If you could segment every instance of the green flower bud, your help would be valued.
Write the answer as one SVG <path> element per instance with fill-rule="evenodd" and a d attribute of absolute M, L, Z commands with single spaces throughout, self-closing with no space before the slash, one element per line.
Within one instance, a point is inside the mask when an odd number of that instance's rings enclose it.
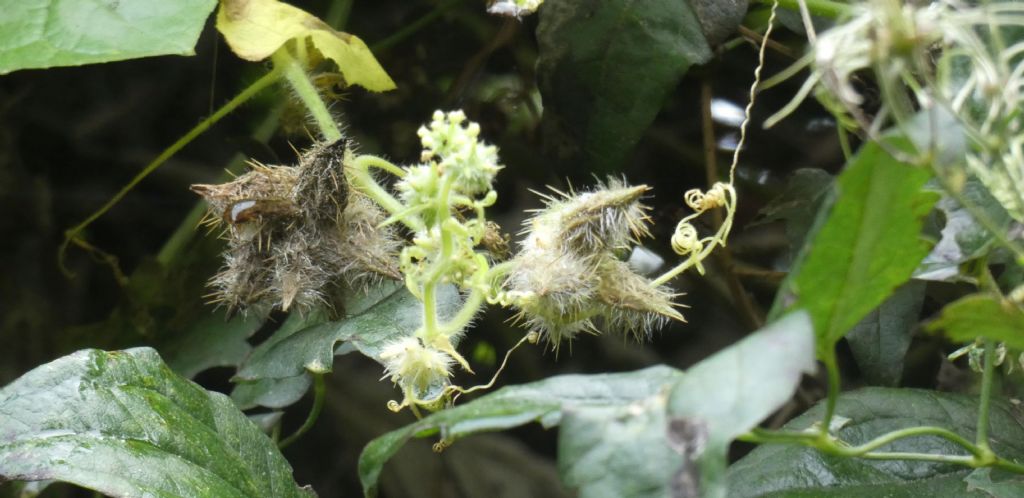
<path fill-rule="evenodd" d="M 454 361 L 448 354 L 425 346 L 417 338 L 407 337 L 390 343 L 383 348 L 380 357 L 385 366 L 385 378 L 390 378 L 392 382 L 400 386 L 409 401 L 429 403 L 443 395 L 446 387 L 450 384 L 449 379 Z"/>

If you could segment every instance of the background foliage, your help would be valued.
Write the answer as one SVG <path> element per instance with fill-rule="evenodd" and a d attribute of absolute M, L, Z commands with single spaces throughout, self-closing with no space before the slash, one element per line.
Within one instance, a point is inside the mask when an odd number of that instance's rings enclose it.
<path fill-rule="evenodd" d="M 811 358 L 836 346 L 846 392 L 838 401 L 839 435 L 854 445 L 907 425 L 940 425 L 969 438 L 974 422 L 977 378 L 963 360 L 945 360 L 953 345 L 921 329 L 922 318 L 960 344 L 982 334 L 1020 350 L 1021 310 L 971 292 L 977 258 L 993 256 L 992 277 L 1008 290 L 1021 283 L 1024 273 L 952 198 L 942 197 L 927 171 L 902 164 L 884 148 L 868 143 L 848 162 L 843 158 L 832 116 L 812 101 L 770 131 L 755 126 L 789 100 L 798 83 L 784 83 L 760 95 L 737 177 L 739 211 L 728 247 L 707 262 L 708 275 L 686 274 L 673 284 L 685 294 L 687 324 L 670 324 L 646 344 L 625 343 L 615 336 L 584 337 L 558 354 L 519 350 L 499 383 L 512 386 L 417 421 L 407 412 L 392 414 L 384 406 L 396 393 L 369 357 L 383 342 L 365 329 L 399 331 L 415 325 L 408 292 L 387 287 L 345 303 L 346 318 L 276 313 L 267 318 L 233 317 L 204 303 L 205 280 L 217 270 L 221 241 L 192 233 L 199 211 L 187 185 L 214 182 L 248 156 L 269 164 L 290 164 L 316 133 L 300 103 L 285 90 L 269 90 L 204 133 L 82 233 L 95 252 L 74 247 L 64 262 L 74 278 L 60 274 L 55 258 L 65 232 L 107 201 L 137 170 L 198 121 L 265 72 L 264 66 L 235 59 L 207 16 L 214 2 L 201 2 L 168 14 L 182 30 L 171 35 L 146 28 L 146 19 L 122 18 L 151 36 L 112 51 L 84 36 L 77 44 L 43 50 L 31 39 L 4 37 L 35 25 L 0 24 L 0 70 L 189 53 L 197 35 L 196 58 L 166 57 L 15 73 L 0 77 L 0 204 L 9 215 L 1 217 L 0 342 L 0 414 L 15 414 L 23 403 L 46 407 L 35 418 L 3 423 L 3 472 L 8 476 L 67 480 L 115 495 L 141 489 L 178 493 L 163 472 L 196 475 L 196 486 L 218 496 L 303 495 L 287 474 L 324 497 L 376 492 L 386 496 L 601 496 L 658 496 L 684 488 L 689 475 L 728 477 L 734 496 L 864 496 L 982 492 L 1010 497 L 1022 484 L 1004 472 L 939 464 L 850 460 L 799 447 L 729 443 L 767 417 L 766 427 L 802 430 L 821 418 L 827 382 Z M 732 152 L 756 57 L 755 41 L 768 13 L 762 6 L 726 1 L 710 11 L 707 2 L 550 0 L 538 14 L 518 20 L 488 15 L 479 2 L 464 0 L 385 2 L 310 1 L 293 4 L 364 40 L 397 88 L 385 93 L 338 87 L 328 71 L 313 76 L 345 130 L 365 151 L 410 164 L 420 155 L 415 131 L 434 109 L 462 108 L 499 148 L 506 168 L 498 177 L 494 219 L 512 233 L 538 201 L 529 189 L 590 185 L 595 174 L 624 175 L 632 184 L 650 184 L 654 236 L 646 247 L 671 263 L 671 229 L 685 213 L 682 192 L 714 183 Z M 522 336 L 498 309 L 484 315 L 461 348 L 484 379 L 494 373 L 502 354 Z M 96 478 L 97 469 L 65 443 L 84 428 L 87 435 L 125 433 L 124 440 L 88 439 L 111 463 L 127 458 L 191 462 L 193 469 L 153 466 L 121 483 Z M 280 453 L 227 406 L 249 409 L 257 425 L 287 435 L 300 426 L 313 403 L 309 391 L 326 390 L 319 424 Z M 1007 459 L 1023 458 L 1018 408 L 1001 399 L 993 405 L 993 449 Z M 23 6 L 56 12 L 53 27 L 72 18 L 115 29 L 107 13 L 69 11 L 73 2 L 40 0 Z M 786 67 L 802 49 L 803 36 L 782 29 L 766 60 L 768 75 Z M 80 427 L 69 427 L 60 416 L 78 398 L 116 405 Z M 969 183 L 966 194 L 1007 230 L 1017 226 L 982 187 Z M 669 425 L 667 418 L 715 420 L 697 453 L 691 427 Z M 902 441 L 899 451 L 957 451 L 957 447 L 932 437 Z M 1002 376 L 999 387 L 1011 397 L 1020 391 L 1020 371 Z M 74 496 L 84 493 L 68 485 L 53 485 L 42 496 Z M 83 348 L 100 348 L 72 355 L 10 383 L 30 369 Z M 147 429 L 167 415 L 181 412 L 164 432 Z M 439 439 L 452 446 L 436 456 L 428 448 Z M 268 455 L 265 469 L 249 468 L 256 455 Z M 799 32 L 792 11 L 781 22 Z M 211 448 L 207 455 L 188 454 L 197 445 Z M 13 496 L 19 485 L 6 483 L 0 490 Z M 378 77 L 368 87 L 387 89 Z"/>

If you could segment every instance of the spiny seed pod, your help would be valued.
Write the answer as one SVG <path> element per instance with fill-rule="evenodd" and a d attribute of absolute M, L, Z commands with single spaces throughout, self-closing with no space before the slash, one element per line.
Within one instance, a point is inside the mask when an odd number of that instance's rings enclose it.
<path fill-rule="evenodd" d="M 555 195 L 545 196 L 546 206 L 539 214 L 532 218 L 527 226 L 529 236 L 526 244 L 544 247 L 557 245 L 580 255 L 596 254 L 605 251 L 619 251 L 635 245 L 638 239 L 649 235 L 647 224 L 649 220 L 645 212 L 646 208 L 638 200 L 648 190 L 648 186 L 627 187 L 621 179 L 611 179 L 591 192 L 565 193 L 555 191 Z"/>
<path fill-rule="evenodd" d="M 215 301 L 233 310 L 264 312 L 275 306 L 288 311 L 293 305 L 304 311 L 332 303 L 333 288 L 342 283 L 357 287 L 382 278 L 399 278 L 396 255 L 399 243 L 391 228 L 377 228 L 386 218 L 383 212 L 365 196 L 351 190 L 345 180 L 344 166 L 350 155 L 346 141 L 339 141 L 328 144 L 317 144 L 301 155 L 298 166 L 269 166 L 253 163 L 251 170 L 230 182 L 219 185 L 193 185 L 192 190 L 204 197 L 210 206 L 206 222 L 210 226 L 224 226 L 227 243 L 224 269 L 210 280 Z"/>
<path fill-rule="evenodd" d="M 344 171 L 345 153 L 348 149 L 346 141 L 340 140 L 331 143 L 317 143 L 301 155 L 298 168 L 299 172 L 293 193 L 293 198 L 301 201 L 299 207 L 307 219 L 318 223 L 337 224 L 348 200 L 348 188 Z"/>
<path fill-rule="evenodd" d="M 645 207 L 638 202 L 647 186 L 628 187 L 621 180 L 612 180 L 592 191 L 547 198 L 547 206 L 526 223 L 527 233 L 519 252 L 512 261 L 513 268 L 506 280 L 507 297 L 519 311 L 518 316 L 526 326 L 541 331 L 556 350 L 565 339 L 571 340 L 580 331 L 598 332 L 599 325 L 643 339 L 668 319 L 683 321 L 672 299 L 676 296 L 667 288 L 651 285 L 650 281 L 636 273 L 617 257 L 647 233 Z"/>
<path fill-rule="evenodd" d="M 612 259 L 603 259 L 597 271 L 600 283 L 597 292 L 597 299 L 607 307 L 602 314 L 609 328 L 630 334 L 637 340 L 648 339 L 652 331 L 665 325 L 670 319 L 685 322 L 683 316 L 675 309 L 678 305 L 673 301 L 678 295 L 665 286 L 653 286 L 649 280 L 633 271 L 627 263 Z"/>

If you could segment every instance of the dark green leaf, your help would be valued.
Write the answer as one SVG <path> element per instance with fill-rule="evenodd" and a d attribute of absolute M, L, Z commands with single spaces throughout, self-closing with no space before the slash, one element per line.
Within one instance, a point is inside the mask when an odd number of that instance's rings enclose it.
<path fill-rule="evenodd" d="M 18 0 L 5 3 L 4 12 L 0 19 L 0 75 L 20 69 L 79 65 L 161 55 L 192 55 L 198 37 L 215 4 L 215 0 Z"/>
<path fill-rule="evenodd" d="M 312 380 L 308 372 L 293 377 L 279 378 L 267 378 L 254 381 L 239 382 L 231 392 L 231 398 L 241 409 L 245 410 L 261 406 L 276 409 L 288 407 L 302 398 L 312 384 Z"/>
<path fill-rule="evenodd" d="M 232 399 L 244 410 L 258 406 L 277 409 L 286 407 L 298 401 L 308 390 L 311 384 L 311 379 L 307 372 L 297 375 L 279 378 L 266 376 L 253 380 L 233 379 L 238 383 L 231 394 Z M 269 360 L 276 345 L 303 330 L 327 323 L 326 313 L 319 311 L 307 315 L 293 314 L 275 331 L 273 335 L 256 348 L 246 364 Z M 345 313 L 350 316 L 361 314 L 403 288 L 401 283 L 385 282 L 380 285 L 372 287 L 362 292 L 354 292 L 347 296 L 343 305 Z M 351 350 L 339 350 L 349 343 L 344 343 L 335 350 L 335 355 L 347 353 Z"/>
<path fill-rule="evenodd" d="M 284 333 L 276 334 L 258 347 L 238 371 L 237 378 L 244 381 L 253 381 L 263 379 L 280 379 L 298 376 L 305 372 L 322 373 L 330 372 L 337 343 L 344 341 L 368 357 L 378 361 L 380 351 L 384 345 L 398 338 L 411 335 L 422 323 L 422 303 L 408 292 L 403 286 L 361 313 L 335 322 L 327 322 L 292 332 L 289 328 Z M 436 297 L 439 315 L 443 320 L 454 315 L 462 301 L 455 287 L 448 285 L 440 287 Z"/>
<path fill-rule="evenodd" d="M 359 475 L 367 495 L 375 495 L 377 480 L 383 466 L 411 437 L 426 437 L 440 433 L 441 438 L 447 445 L 459 438 L 480 432 L 506 429 L 537 421 L 545 427 L 557 426 L 568 412 L 580 413 L 589 410 L 612 410 L 640 401 L 646 402 L 682 376 L 679 370 L 660 366 L 629 373 L 590 375 L 562 375 L 526 385 L 507 387 L 460 406 L 438 412 L 404 428 L 386 434 L 370 442 L 364 449 L 359 461 Z M 586 452 L 585 443 L 573 448 L 581 452 Z M 563 440 L 559 446 L 566 447 L 571 443 Z M 571 468 L 568 464 L 562 463 L 563 470 Z"/>
<path fill-rule="evenodd" d="M 829 456 L 803 446 L 767 444 L 757 448 L 731 466 L 728 473 L 731 497 L 740 498 L 766 496 L 841 497 L 915 497 L 922 496 L 948 498 L 986 495 L 968 493 L 964 478 L 971 470 L 951 464 L 898 460 L 870 460 Z M 838 399 L 836 415 L 851 419 L 837 431 L 840 438 L 852 444 L 860 444 L 888 432 L 913 426 L 924 425 L 946 427 L 972 440 L 975 429 L 978 403 L 976 396 L 912 389 L 866 388 L 842 394 Z M 1024 429 L 1020 411 L 1006 401 L 994 400 L 991 414 L 991 446 L 1000 456 L 1018 460 L 1024 458 Z M 959 446 L 933 436 L 921 436 L 899 440 L 878 451 L 966 454 Z M 804 430 L 821 420 L 823 406 L 819 405 L 786 424 L 785 429 Z"/>
<path fill-rule="evenodd" d="M 805 168 L 795 171 L 789 179 L 784 191 L 761 209 L 757 224 L 780 220 L 784 221 L 787 238 L 794 249 L 800 248 L 825 202 L 834 180 L 832 176 L 821 169 Z"/>
<path fill-rule="evenodd" d="M 715 46 L 723 42 L 734 33 L 743 20 L 748 8 L 748 0 L 689 0 L 700 22 L 702 31 L 709 45 Z"/>
<path fill-rule="evenodd" d="M 543 97 L 545 124 L 558 130 L 552 134 L 566 141 L 564 155 L 567 159 L 586 162 L 594 171 L 615 171 L 654 119 L 668 96 L 691 65 L 706 62 L 712 54 L 696 13 L 686 0 L 654 0 L 643 2 L 627 0 L 560 0 L 546 4 L 541 10 L 537 36 L 539 48 L 538 84 Z M 716 31 L 733 29 L 720 24 L 733 14 L 728 12 L 709 22 Z"/>
<path fill-rule="evenodd" d="M 816 369 L 813 328 L 808 315 L 802 311 L 787 316 L 694 366 L 673 388 L 669 402 L 669 413 L 673 420 L 683 420 L 689 426 L 699 428 L 694 438 L 703 440 L 703 444 L 691 441 L 690 446 L 705 446 L 703 453 L 698 450 L 693 453 L 700 458 L 702 496 L 711 497 L 726 496 L 724 483 L 725 455 L 729 443 L 737 436 L 750 430 L 792 397 L 803 375 L 813 373 Z"/>
<path fill-rule="evenodd" d="M 847 339 L 862 374 L 869 383 L 876 385 L 896 386 L 902 378 L 904 358 L 909 347 L 913 330 L 918 321 L 925 294 L 925 283 L 918 280 L 912 280 L 899 288 L 877 308 L 870 313 L 847 334 Z"/>
<path fill-rule="evenodd" d="M 200 497 L 315 496 L 310 490 L 296 486 L 289 466 L 270 439 L 242 414 L 226 396 L 208 391 L 173 373 L 152 349 L 140 348 L 109 353 L 97 350 L 83 350 L 34 369 L 0 391 L 0 478 L 26 480 L 54 479 L 70 482 L 114 496 Z"/>
<path fill-rule="evenodd" d="M 167 364 L 177 373 L 188 379 L 209 368 L 216 367 L 237 367 L 250 353 L 252 348 L 246 340 L 261 327 L 264 321 L 262 317 L 252 314 L 245 316 L 237 316 L 229 320 L 223 312 L 201 314 L 197 322 L 191 325 L 178 336 L 171 339 L 164 345 L 160 347 L 161 353 L 168 358 Z"/>
<path fill-rule="evenodd" d="M 930 175 L 926 170 L 900 163 L 874 142 L 865 145 L 837 180 L 837 199 L 825 222 L 809 242 L 800 261 L 785 282 L 777 300 L 777 309 L 805 308 L 811 315 L 818 338 L 817 346 L 820 352 L 830 350 L 838 340 L 900 285 L 907 281 L 929 249 L 929 244 L 920 237 L 923 219 L 937 199 L 937 194 L 921 190 Z"/>
<path fill-rule="evenodd" d="M 997 341 L 1006 342 L 1007 346 L 1019 350 L 1024 349 L 1024 311 L 1013 303 L 1001 300 L 995 296 L 987 294 L 975 294 L 963 298 L 946 306 L 938 319 L 929 324 L 927 330 L 932 331 L 943 330 L 949 338 L 960 343 L 973 342 L 978 336 Z"/>

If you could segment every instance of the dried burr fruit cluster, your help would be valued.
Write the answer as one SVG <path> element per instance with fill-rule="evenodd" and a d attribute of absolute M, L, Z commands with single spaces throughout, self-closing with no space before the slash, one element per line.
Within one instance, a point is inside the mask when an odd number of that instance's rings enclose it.
<path fill-rule="evenodd" d="M 227 244 L 224 268 L 210 280 L 214 301 L 234 311 L 268 312 L 271 308 L 308 310 L 319 305 L 333 305 L 341 284 L 358 288 L 381 278 L 401 279 L 397 257 L 400 242 L 392 228 L 380 227 L 386 217 L 383 211 L 366 196 L 350 189 L 344 173 L 345 162 L 352 154 L 347 141 L 316 144 L 301 155 L 296 166 L 265 165 L 253 162 L 250 171 L 227 183 L 193 185 L 192 189 L 209 203 L 209 211 L 204 221 L 209 226 L 223 228 Z"/>

